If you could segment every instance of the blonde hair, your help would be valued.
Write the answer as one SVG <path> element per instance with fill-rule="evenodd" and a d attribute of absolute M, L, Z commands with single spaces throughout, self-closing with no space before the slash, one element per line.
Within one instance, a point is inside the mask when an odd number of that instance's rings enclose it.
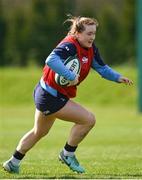
<path fill-rule="evenodd" d="M 98 26 L 99 25 L 97 20 L 93 18 L 85 17 L 76 17 L 69 15 L 69 18 L 64 22 L 67 23 L 65 22 L 70 22 L 71 24 L 70 29 L 68 33 L 68 35 L 73 35 L 76 33 L 74 32 L 78 32 L 80 33 L 84 31 L 85 29 L 85 25 L 96 25 L 97 28 Z"/>

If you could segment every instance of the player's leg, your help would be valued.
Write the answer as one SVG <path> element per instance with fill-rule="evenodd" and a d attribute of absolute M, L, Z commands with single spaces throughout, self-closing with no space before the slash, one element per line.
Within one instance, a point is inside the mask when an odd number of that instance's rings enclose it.
<path fill-rule="evenodd" d="M 55 120 L 55 117 L 53 115 L 45 116 L 43 113 L 36 109 L 35 116 L 35 121 L 33 129 L 26 133 L 20 141 L 17 147 L 15 152 L 11 158 L 3 164 L 4 169 L 10 172 L 17 173 L 19 172 L 19 165 L 21 160 L 22 160 L 26 153 L 28 151 L 43 137 L 48 133 L 53 124 Z"/>
<path fill-rule="evenodd" d="M 38 141 L 48 133 L 53 124 L 55 120 L 55 117 L 52 115 L 45 116 L 43 113 L 36 109 L 35 116 L 35 121 L 33 129 L 28 132 L 28 133 L 24 135 L 22 139 L 20 141 L 16 149 L 21 153 L 24 154 L 35 145 L 37 141 Z"/>
<path fill-rule="evenodd" d="M 84 172 L 84 168 L 81 167 L 76 159 L 74 155 L 74 153 L 78 145 L 84 138 L 93 127 L 95 124 L 95 120 L 96 122 L 94 115 L 90 112 L 88 111 L 80 105 L 72 101 L 68 101 L 66 105 L 59 111 L 56 113 L 56 117 L 63 120 L 73 122 L 75 123 L 72 128 L 66 144 L 63 150 L 60 154 L 59 158 L 68 165 L 71 169 L 80 173 Z"/>
<path fill-rule="evenodd" d="M 68 143 L 72 146 L 77 146 L 84 138 L 93 127 L 95 124 L 96 120 L 94 115 L 90 112 L 84 108 L 80 105 L 70 100 L 69 100 L 65 106 L 59 111 L 56 113 L 56 117 L 63 120 L 73 122 L 76 124 L 72 127 L 68 140 Z"/>

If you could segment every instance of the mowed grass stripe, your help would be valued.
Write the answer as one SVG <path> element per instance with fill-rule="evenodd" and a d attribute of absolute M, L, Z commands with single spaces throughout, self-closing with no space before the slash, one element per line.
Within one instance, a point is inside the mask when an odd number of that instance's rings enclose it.
<path fill-rule="evenodd" d="M 1 167 L 0 172 L 0 178 L 71 178 L 137 178 L 142 177 L 142 166 L 141 162 L 142 152 L 141 146 L 142 128 L 142 119 L 141 115 L 137 114 L 134 109 L 125 108 L 106 107 L 101 115 L 100 111 L 104 108 L 101 106 L 96 106 L 94 109 L 89 107 L 87 108 L 91 110 L 96 114 L 97 118 L 97 122 L 96 126 L 90 133 L 86 138 L 80 145 L 77 151 L 77 155 L 81 163 L 86 169 L 86 173 L 82 175 L 75 174 L 71 171 L 64 165 L 61 164 L 58 160 L 58 155 L 65 142 L 70 130 L 72 124 L 61 121 L 57 119 L 55 123 L 48 136 L 42 139 L 27 155 L 21 166 L 21 175 L 10 175 L 4 172 Z M 0 142 L 0 161 L 1 163 L 8 158 L 9 158 L 21 136 L 31 128 L 33 123 L 33 116 L 34 110 L 30 107 L 23 107 L 24 113 L 20 106 L 17 110 L 18 114 L 13 114 L 13 118 L 8 111 L 3 124 L 0 129 L 1 135 Z M 29 116 L 25 117 L 24 114 L 26 110 Z M 123 112 L 117 116 L 118 110 Z M 15 111 L 14 107 L 13 109 L 14 113 Z M 10 134 L 6 133 L 6 131 Z"/>
<path fill-rule="evenodd" d="M 142 150 L 141 146 L 142 130 L 142 115 L 137 112 L 137 106 L 136 102 L 137 98 L 137 78 L 136 69 L 131 67 L 116 67 L 115 69 L 134 80 L 134 86 L 129 87 L 104 80 L 92 72 L 87 79 L 79 88 L 78 96 L 76 100 L 95 114 L 97 121 L 96 127 L 94 128 L 80 145 L 76 153 L 80 162 L 86 169 L 86 173 L 81 175 L 76 174 L 69 170 L 66 166 L 61 164 L 58 160 L 58 155 L 65 143 L 69 133 L 72 123 L 63 122 L 57 119 L 53 127 L 47 137 L 43 138 L 27 155 L 21 166 L 21 174 L 17 175 L 12 175 L 7 173 L 0 167 L 0 178 L 24 178 L 28 179 L 30 178 L 37 179 L 41 178 L 72 179 L 76 178 L 80 179 L 93 178 L 142 178 Z M 1 163 L 9 158 L 13 152 L 19 140 L 27 131 L 31 129 L 33 125 L 34 109 L 34 105 L 32 96 L 33 88 L 40 78 L 41 74 L 41 69 L 35 68 L 22 69 L 16 68 L 6 68 L 4 69 L 0 69 L 0 80 L 1 84 L 0 89 L 0 163 Z"/>

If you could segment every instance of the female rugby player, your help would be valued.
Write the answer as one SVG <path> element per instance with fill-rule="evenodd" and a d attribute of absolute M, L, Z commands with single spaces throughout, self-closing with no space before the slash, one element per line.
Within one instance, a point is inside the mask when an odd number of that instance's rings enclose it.
<path fill-rule="evenodd" d="M 74 123 L 66 143 L 59 155 L 59 159 L 67 165 L 70 169 L 79 173 L 85 172 L 85 170 L 79 163 L 75 155 L 75 152 L 79 144 L 85 137 L 88 133 L 94 126 L 96 121 L 95 116 L 90 112 L 79 104 L 70 99 L 76 96 L 77 87 L 87 76 L 91 68 L 98 72 L 103 78 L 120 83 L 131 85 L 133 82 L 112 69 L 104 63 L 94 42 L 96 34 L 98 23 L 96 19 L 85 17 L 72 17 L 67 20 L 72 23 L 68 34 L 57 46 L 51 53 L 47 58 L 45 62 L 45 66 L 43 70 L 43 75 L 40 81 L 37 85 L 34 91 L 34 99 L 36 108 L 35 113 L 35 121 L 34 126 L 28 133 L 23 136 L 18 145 L 15 152 L 9 160 L 3 163 L 3 166 L 6 171 L 15 173 L 19 173 L 19 169 L 20 163 L 23 158 L 28 151 L 43 137 L 47 135 L 53 124 L 56 118 L 58 118 L 65 121 L 69 121 Z M 64 65 L 64 62 L 68 57 L 77 55 L 80 62 L 81 66 L 80 74 L 78 75 L 71 71 Z M 55 81 L 55 72 L 69 80 L 70 84 L 69 86 L 62 86 L 58 85 Z"/>

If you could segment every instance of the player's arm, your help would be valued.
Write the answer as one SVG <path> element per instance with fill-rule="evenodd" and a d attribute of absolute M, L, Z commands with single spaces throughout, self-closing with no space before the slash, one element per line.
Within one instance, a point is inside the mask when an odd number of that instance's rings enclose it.
<path fill-rule="evenodd" d="M 55 72 L 64 77 L 68 80 L 72 82 L 71 85 L 73 85 L 77 83 L 78 82 L 78 78 L 75 73 L 71 71 L 65 66 L 63 62 L 65 62 L 63 61 L 69 57 L 69 56 L 73 56 L 75 53 L 75 51 L 74 46 L 73 48 L 71 44 L 63 43 L 65 44 L 62 44 L 56 47 L 52 52 L 47 58 L 45 62 L 46 64 L 47 65 Z"/>
<path fill-rule="evenodd" d="M 125 77 L 124 77 L 116 71 L 114 70 L 110 67 L 104 63 L 99 53 L 98 48 L 96 48 L 95 44 L 94 46 L 94 50 L 95 56 L 92 63 L 92 68 L 96 71 L 104 78 L 108 80 L 114 81 L 116 82 L 123 83 L 131 85 L 133 82 L 127 78 Z"/>

